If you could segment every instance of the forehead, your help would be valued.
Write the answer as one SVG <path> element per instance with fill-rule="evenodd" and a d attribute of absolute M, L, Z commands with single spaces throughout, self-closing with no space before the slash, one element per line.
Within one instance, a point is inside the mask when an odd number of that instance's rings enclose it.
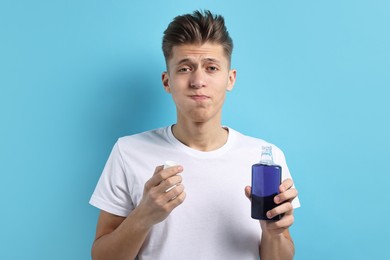
<path fill-rule="evenodd" d="M 169 59 L 169 64 L 172 65 L 179 63 L 180 61 L 184 59 L 196 61 L 206 59 L 211 59 L 216 60 L 222 63 L 227 63 L 228 61 L 226 56 L 222 45 L 207 42 L 203 44 L 187 44 L 175 46 L 172 49 L 172 56 L 170 60 Z"/>

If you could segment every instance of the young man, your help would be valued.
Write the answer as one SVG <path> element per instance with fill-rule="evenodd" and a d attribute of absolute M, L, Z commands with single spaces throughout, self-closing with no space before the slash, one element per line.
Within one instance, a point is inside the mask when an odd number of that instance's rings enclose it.
<path fill-rule="evenodd" d="M 176 17 L 170 24 L 164 34 L 163 47 L 167 68 L 161 77 L 165 91 L 171 94 L 177 109 L 177 123 L 171 126 L 121 138 L 117 142 L 114 147 L 90 202 L 101 210 L 97 226 L 96 237 L 92 250 L 93 259 L 194 259 L 258 259 L 260 254 L 261 259 L 293 259 L 294 245 L 288 229 L 294 222 L 293 208 L 300 205 L 282 152 L 273 145 L 274 161 L 283 167 L 283 181 L 280 187 L 280 194 L 274 198 L 278 206 L 268 212 L 269 219 L 283 213 L 282 219 L 278 221 L 257 221 L 250 218 L 250 195 L 251 165 L 259 161 L 262 146 L 268 144 L 264 141 L 243 135 L 230 128 L 221 125 L 222 108 L 227 90 L 232 90 L 236 79 L 236 70 L 229 68 L 233 44 L 224 24 L 224 18 L 206 11 Z M 162 165 L 167 160 L 174 160 L 178 165 L 164 169 Z"/>

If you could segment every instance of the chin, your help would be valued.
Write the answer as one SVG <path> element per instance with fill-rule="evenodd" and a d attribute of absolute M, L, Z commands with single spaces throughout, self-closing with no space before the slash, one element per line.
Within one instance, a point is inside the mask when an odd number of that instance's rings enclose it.
<path fill-rule="evenodd" d="M 193 122 L 200 123 L 205 123 L 210 121 L 214 119 L 215 117 L 209 114 L 206 114 L 202 113 L 204 114 L 191 115 L 191 117 L 189 118 L 191 118 Z"/>
<path fill-rule="evenodd" d="M 186 113 L 179 113 L 182 115 L 188 120 L 195 123 L 205 123 L 214 120 L 216 120 L 221 117 L 217 116 L 219 115 L 218 111 L 216 111 L 204 108 L 199 108 L 195 109 L 187 110 Z"/>

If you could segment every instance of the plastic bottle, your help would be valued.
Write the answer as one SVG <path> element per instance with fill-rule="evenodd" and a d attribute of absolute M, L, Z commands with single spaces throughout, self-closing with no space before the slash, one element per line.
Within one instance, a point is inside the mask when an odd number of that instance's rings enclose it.
<path fill-rule="evenodd" d="M 252 173 L 251 212 L 251 217 L 255 219 L 264 220 L 278 220 L 282 217 L 278 215 L 271 219 L 269 219 L 266 215 L 267 212 L 277 206 L 274 200 L 275 195 L 279 194 L 279 187 L 281 182 L 282 172 L 282 167 L 274 163 L 273 159 L 272 150 L 272 146 L 263 146 L 262 149 L 261 159 L 259 163 L 252 165 Z"/>

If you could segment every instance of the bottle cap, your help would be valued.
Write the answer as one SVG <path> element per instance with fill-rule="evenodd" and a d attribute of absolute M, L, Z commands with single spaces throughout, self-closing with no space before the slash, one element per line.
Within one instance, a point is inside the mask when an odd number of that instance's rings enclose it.
<path fill-rule="evenodd" d="M 268 146 L 270 145 L 266 146 L 262 146 L 262 151 L 261 158 L 260 162 L 263 164 L 269 165 L 273 165 L 274 164 L 273 159 L 272 150 L 272 146 Z"/>
<path fill-rule="evenodd" d="M 179 164 L 173 161 L 171 161 L 167 160 L 169 161 L 165 161 L 164 165 L 164 169 L 170 168 L 171 167 L 176 166 Z"/>

